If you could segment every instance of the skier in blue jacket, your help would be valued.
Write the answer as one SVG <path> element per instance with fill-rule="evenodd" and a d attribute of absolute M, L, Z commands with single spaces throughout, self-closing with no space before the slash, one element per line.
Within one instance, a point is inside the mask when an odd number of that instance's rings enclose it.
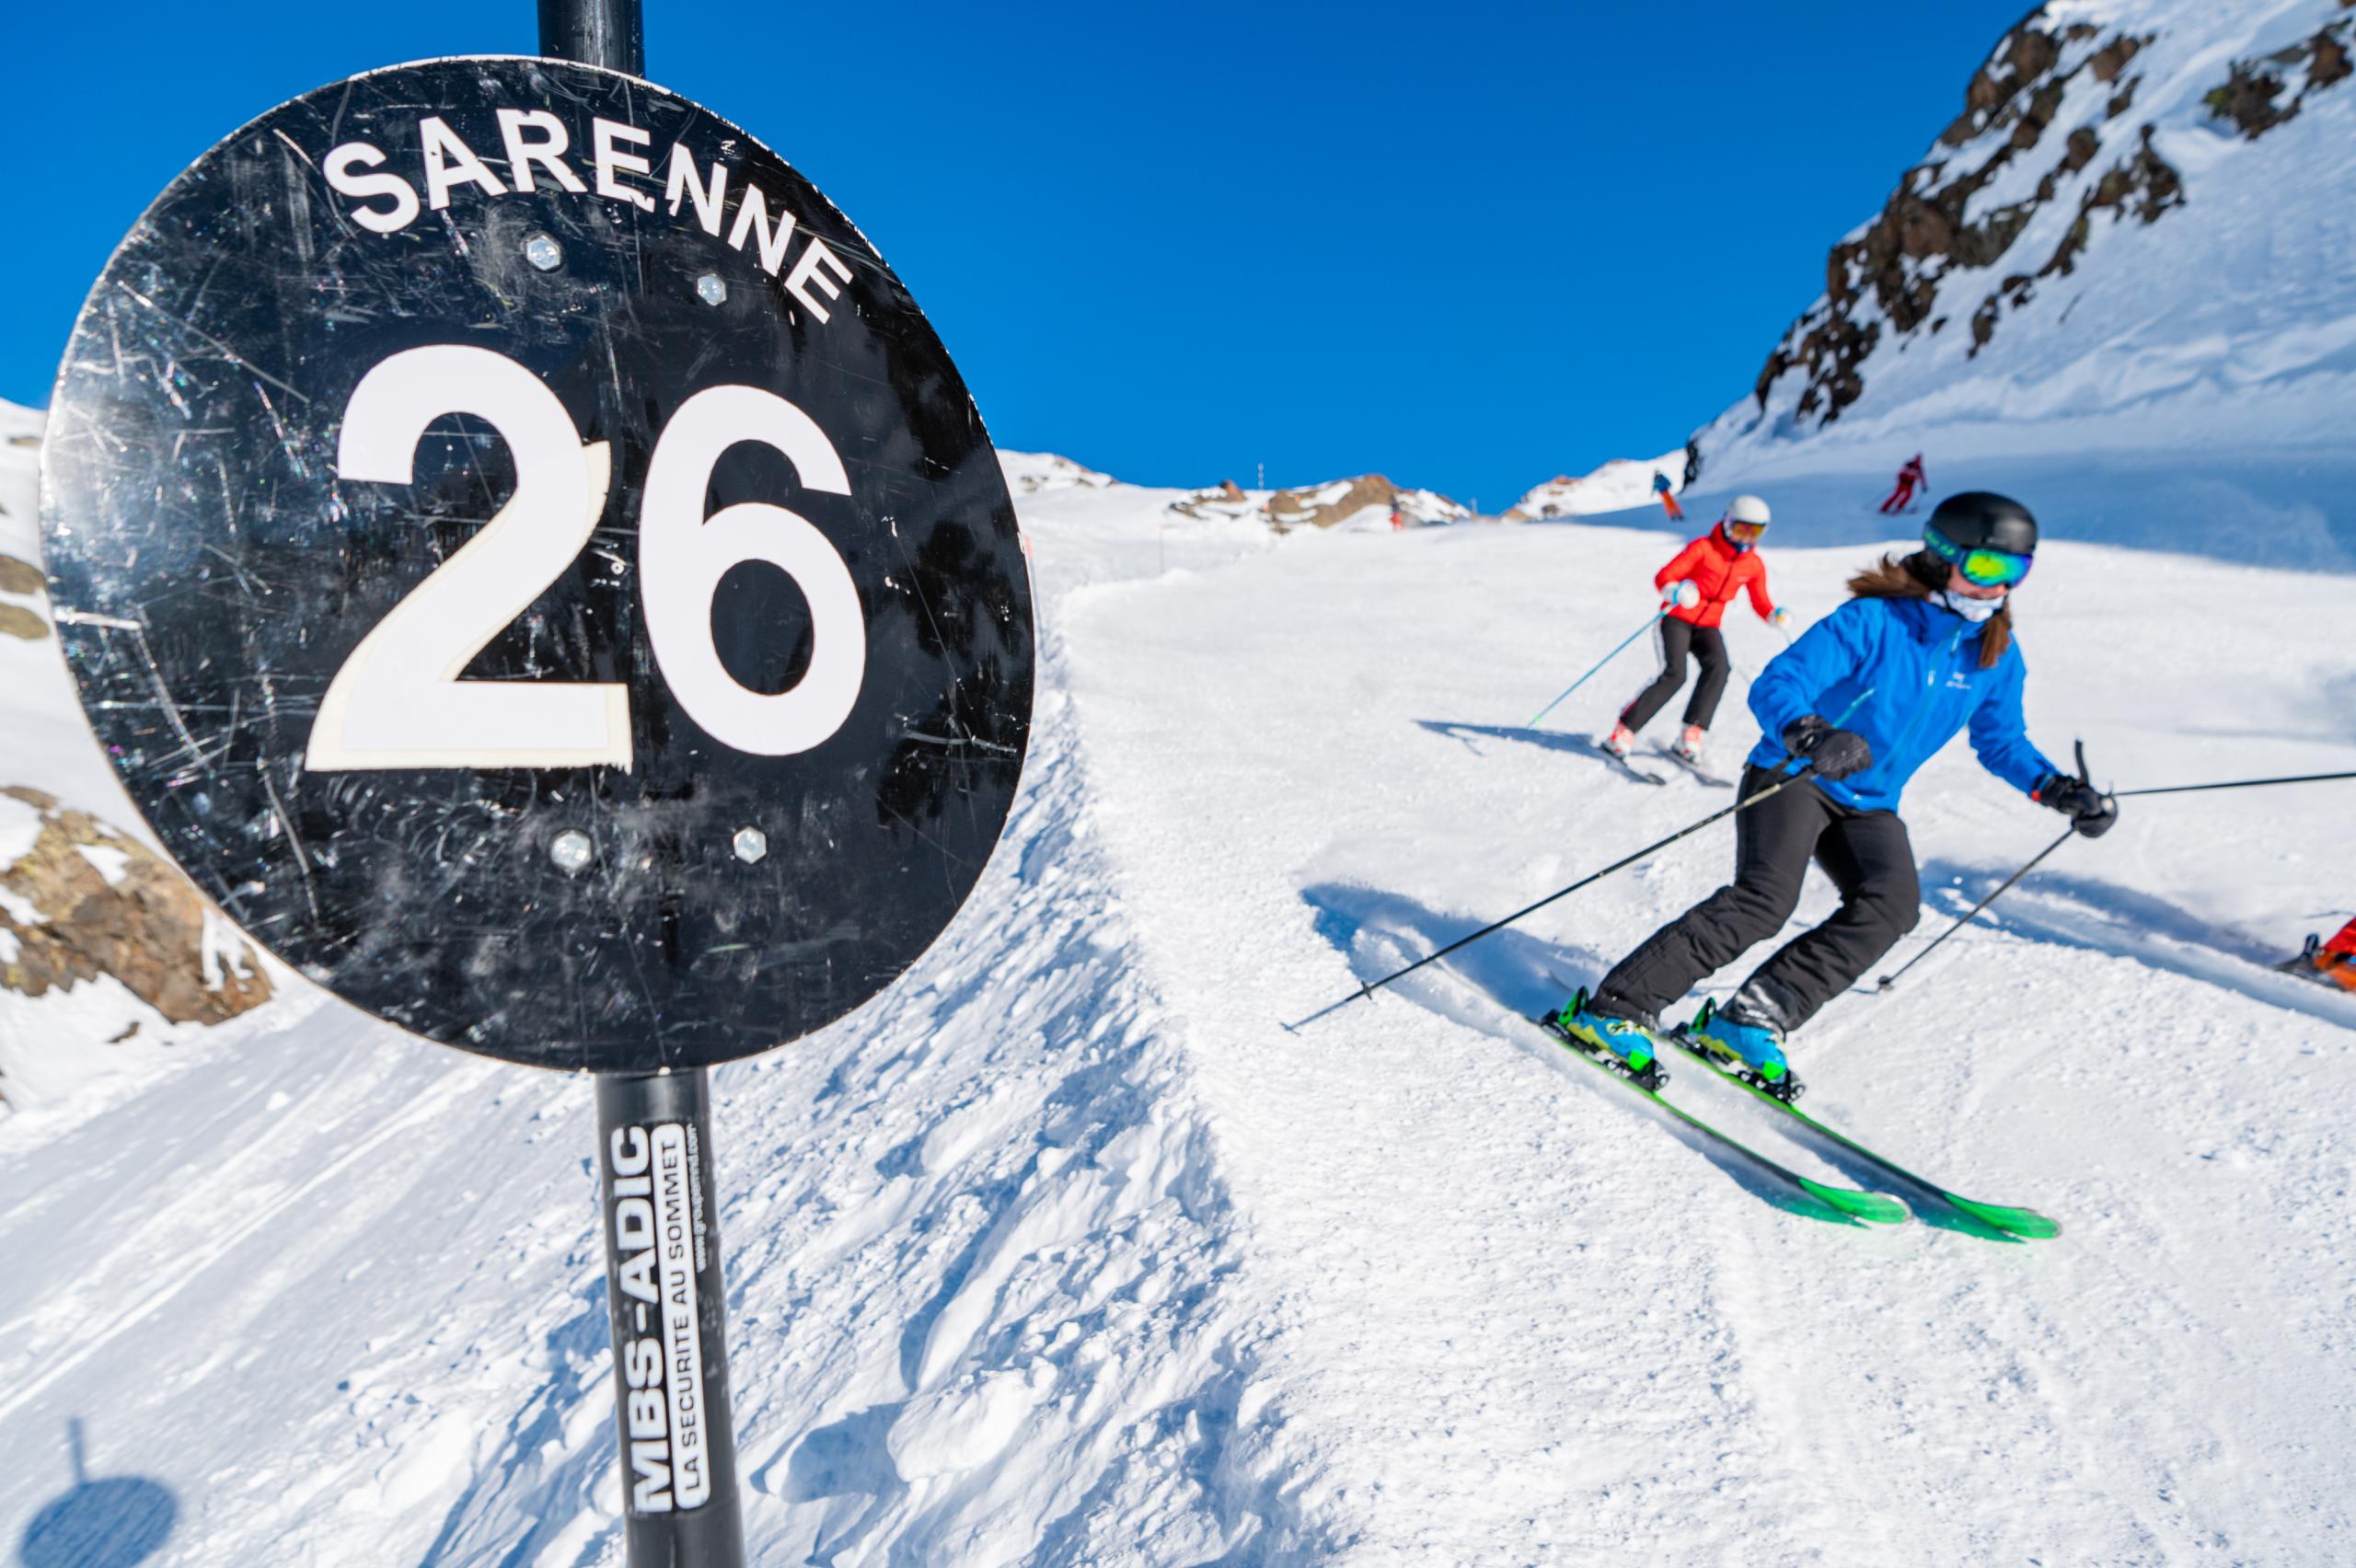
<path fill-rule="evenodd" d="M 1773 660 L 1752 686 L 1749 703 L 1763 732 L 1739 785 L 1745 799 L 1790 776 L 1805 775 L 1738 815 L 1735 879 L 1651 937 L 1561 1013 L 1561 1026 L 1583 1043 L 1619 1060 L 1641 1082 L 1655 1082 L 1659 1012 L 1703 979 L 1783 928 L 1796 908 L 1809 859 L 1823 867 L 1842 897 L 1833 917 L 1781 947 L 1746 980 L 1727 1006 L 1688 1026 L 1687 1037 L 1765 1090 L 1789 1100 L 1800 1090 L 1784 1054 L 1784 1038 L 1879 958 L 1919 920 L 1919 884 L 1910 840 L 1897 810 L 1907 779 L 1961 729 L 1985 768 L 2097 837 L 2116 821 L 2116 801 L 2059 768 L 2027 741 L 2023 718 L 2024 660 L 2013 639 L 2008 595 L 2028 573 L 2037 542 L 2037 523 L 2021 504 L 1991 492 L 1966 492 L 1944 500 L 1924 525 L 1923 548 L 1903 559 L 1888 557 L 1851 580 L 1853 598 Z"/>

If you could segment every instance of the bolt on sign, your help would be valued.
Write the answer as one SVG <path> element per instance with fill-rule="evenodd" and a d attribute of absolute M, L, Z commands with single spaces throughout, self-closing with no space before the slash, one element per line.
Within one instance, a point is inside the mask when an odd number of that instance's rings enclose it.
<path fill-rule="evenodd" d="M 1007 818 L 1028 741 L 1034 655 L 1029 578 L 1002 473 L 965 386 L 914 301 L 862 236 L 802 176 L 741 129 L 633 75 L 563 61 L 479 57 L 372 71 L 281 105 L 208 152 L 156 200 L 92 287 L 56 384 L 44 453 L 43 536 L 60 639 L 96 735 L 162 843 L 247 933 L 345 1001 L 423 1037 L 514 1062 L 595 1072 L 621 1464 L 632 1562 L 740 1562 L 705 1068 L 803 1037 L 874 997 L 936 939 L 974 888 Z"/>
<path fill-rule="evenodd" d="M 164 844 L 241 927 L 337 996 L 424 1037 L 521 1063 L 617 1072 L 710 1066 L 793 1040 L 849 1012 L 908 967 L 967 896 L 1004 823 L 1026 744 L 1034 648 L 1027 575 L 1001 471 L 964 385 L 909 294 L 860 233 L 804 179 L 736 125 L 636 78 L 561 61 L 463 58 L 373 72 L 286 102 L 210 151 L 163 193 L 107 265 L 77 322 L 53 398 L 43 488 L 48 559 L 63 642 L 97 734 Z"/>

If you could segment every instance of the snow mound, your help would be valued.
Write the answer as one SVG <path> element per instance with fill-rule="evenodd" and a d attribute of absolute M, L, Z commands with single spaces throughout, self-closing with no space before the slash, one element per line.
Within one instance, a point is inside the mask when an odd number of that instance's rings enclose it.
<path fill-rule="evenodd" d="M 1529 490 L 1505 515 L 1516 519 L 1539 519 L 1612 513 L 1654 503 L 1654 475 L 1666 476 L 1672 494 L 1681 491 L 1685 484 L 1686 453 L 1681 448 L 1648 461 L 1615 457 L 1583 477 L 1559 476 Z"/>

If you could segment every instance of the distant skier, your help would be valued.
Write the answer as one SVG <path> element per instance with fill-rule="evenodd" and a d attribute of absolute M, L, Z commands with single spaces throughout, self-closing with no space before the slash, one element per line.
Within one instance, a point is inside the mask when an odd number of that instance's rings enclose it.
<path fill-rule="evenodd" d="M 1914 492 L 1917 488 L 1928 490 L 1922 455 L 1918 453 L 1899 470 L 1891 494 L 1881 503 L 1879 510 L 1882 514 L 1892 514 L 1902 512 L 1911 505 Z"/>
<path fill-rule="evenodd" d="M 2315 935 L 2308 936 L 2304 951 L 2279 966 L 2282 971 L 2356 992 L 2356 919 L 2352 919 L 2327 942 Z"/>
<path fill-rule="evenodd" d="M 1685 514 L 1672 490 L 1671 484 L 1665 473 L 1656 470 L 1652 479 L 1652 488 L 1663 506 L 1668 517 L 1673 521 L 1684 521 Z"/>
<path fill-rule="evenodd" d="M 1790 615 L 1773 605 L 1769 595 L 1764 563 L 1755 549 L 1771 520 L 1770 508 L 1759 496 L 1738 495 L 1710 533 L 1692 541 L 1655 576 L 1657 588 L 1686 583 L 1695 590 L 1690 603 L 1678 596 L 1655 628 L 1661 664 L 1657 676 L 1624 709 L 1603 747 L 1624 760 L 1633 747 L 1635 735 L 1683 685 L 1689 653 L 1700 661 L 1701 674 L 1684 712 L 1684 728 L 1674 750 L 1688 762 L 1699 764 L 1707 732 L 1727 683 L 1730 664 L 1721 626 L 1725 608 L 1737 594 L 1747 588 L 1755 612 L 1779 628 L 1788 627 Z"/>
<path fill-rule="evenodd" d="M 1985 768 L 2071 819 L 2080 834 L 2098 837 L 2116 822 L 2117 803 L 2083 779 L 2065 775 L 2027 740 L 2022 706 L 2025 664 L 2014 643 L 2008 595 L 2028 573 L 2038 532 L 2021 504 L 1991 492 L 1965 492 L 1944 500 L 1925 524 L 1921 551 L 1885 559 L 1850 580 L 1853 598 L 1774 658 L 1752 686 L 1749 705 L 1764 731 L 1738 787 L 1746 799 L 1806 768 L 1804 776 L 1738 816 L 1734 880 L 1652 936 L 1561 1012 L 1569 1034 L 1648 1077 L 1658 1044 L 1658 1013 L 1700 981 L 1782 928 L 1797 905 L 1809 859 L 1823 867 L 1842 897 L 1833 917 L 1783 946 L 1744 982 L 1727 1007 L 1689 1025 L 1687 1039 L 1784 1099 L 1799 1092 L 1784 1055 L 1785 1038 L 1881 956 L 1920 919 L 1919 878 L 1898 801 L 1909 778 L 1963 728 Z"/>

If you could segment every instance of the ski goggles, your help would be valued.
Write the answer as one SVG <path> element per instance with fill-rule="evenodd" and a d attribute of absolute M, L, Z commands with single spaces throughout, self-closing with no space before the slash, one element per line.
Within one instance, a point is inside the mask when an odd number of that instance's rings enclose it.
<path fill-rule="evenodd" d="M 2027 577 L 2034 557 L 1984 547 L 1968 549 L 1946 538 L 1934 527 L 1926 525 L 1923 533 L 1924 545 L 1938 558 L 1958 569 L 1967 582 L 1979 587 L 2015 586 Z"/>
<path fill-rule="evenodd" d="M 1755 544 L 1764 534 L 1767 525 L 1763 524 L 1728 521 L 1725 525 L 1728 537 L 1739 544 Z"/>

